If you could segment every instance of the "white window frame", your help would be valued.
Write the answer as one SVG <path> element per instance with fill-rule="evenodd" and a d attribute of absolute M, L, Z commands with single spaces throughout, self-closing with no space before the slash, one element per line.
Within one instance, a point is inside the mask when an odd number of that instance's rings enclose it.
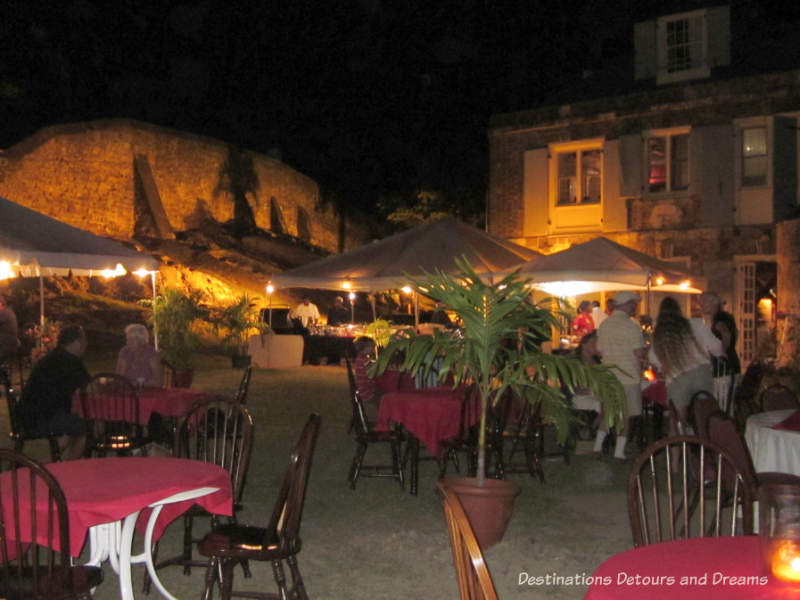
<path fill-rule="evenodd" d="M 750 124 L 740 124 L 738 134 L 738 146 L 737 150 L 739 163 L 739 181 L 740 187 L 748 189 L 768 186 L 770 182 L 771 139 L 770 130 L 766 123 L 754 123 Z M 745 182 L 745 162 L 747 158 L 744 154 L 744 144 L 745 130 L 762 129 L 764 132 L 765 143 L 764 164 L 763 181 L 748 183 Z"/>
<path fill-rule="evenodd" d="M 551 162 L 552 200 L 551 204 L 557 208 L 573 207 L 602 206 L 603 202 L 603 195 L 605 171 L 605 164 L 604 141 L 602 138 L 550 144 L 549 151 Z M 599 198 L 598 202 L 582 202 L 584 189 L 582 156 L 585 151 L 600 151 Z M 560 184 L 559 163 L 559 156 L 572 153 L 576 154 L 575 177 L 577 183 L 576 202 L 572 203 L 559 203 Z"/>
<path fill-rule="evenodd" d="M 650 130 L 645 132 L 643 136 L 643 146 L 644 158 L 643 163 L 645 171 L 644 176 L 644 194 L 648 196 L 657 196 L 676 193 L 686 193 L 689 188 L 691 179 L 691 145 L 687 136 L 687 165 L 686 186 L 673 189 L 673 145 L 672 138 L 684 135 L 689 136 L 692 130 L 689 126 L 675 128 Z M 655 138 L 665 138 L 666 142 L 665 155 L 665 190 L 650 191 L 650 164 L 649 140 Z"/>
<path fill-rule="evenodd" d="M 708 41 L 708 21 L 706 8 L 692 11 L 659 17 L 656 22 L 657 42 L 657 84 L 662 84 L 705 77 L 709 77 L 711 71 L 710 67 Z M 700 57 L 695 57 L 694 53 L 690 52 L 691 63 L 695 66 L 685 69 L 669 70 L 669 50 L 667 34 L 669 24 L 682 21 L 691 22 L 697 20 L 701 21 L 700 30 L 700 38 L 697 42 L 699 47 Z"/>

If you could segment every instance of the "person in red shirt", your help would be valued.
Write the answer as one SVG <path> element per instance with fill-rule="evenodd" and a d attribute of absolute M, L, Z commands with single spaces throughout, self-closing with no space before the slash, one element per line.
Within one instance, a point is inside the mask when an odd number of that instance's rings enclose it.
<path fill-rule="evenodd" d="M 571 326 L 571 333 L 581 339 L 586 335 L 594 331 L 595 329 L 595 325 L 591 313 L 591 303 L 588 301 L 582 301 L 578 308 L 578 313 L 574 319 Z"/>

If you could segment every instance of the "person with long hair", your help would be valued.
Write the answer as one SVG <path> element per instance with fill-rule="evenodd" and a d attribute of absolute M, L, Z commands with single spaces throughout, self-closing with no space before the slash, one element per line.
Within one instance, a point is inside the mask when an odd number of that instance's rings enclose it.
<path fill-rule="evenodd" d="M 716 338 L 710 339 L 701 322 L 687 320 L 683 315 L 677 301 L 671 297 L 666 297 L 661 301 L 649 353 L 650 364 L 665 378 L 668 398 L 674 403 L 680 419 L 685 420 L 691 398 L 699 391 L 713 392 L 713 380 L 710 354 L 719 355 L 722 351 L 721 345 Z M 670 427 L 670 434 L 677 434 L 676 426 L 671 420 Z"/>

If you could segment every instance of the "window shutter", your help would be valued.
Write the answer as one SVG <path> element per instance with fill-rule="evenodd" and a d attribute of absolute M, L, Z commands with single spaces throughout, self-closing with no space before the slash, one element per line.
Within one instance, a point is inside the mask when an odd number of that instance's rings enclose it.
<path fill-rule="evenodd" d="M 654 20 L 634 24 L 634 31 L 635 59 L 635 79 L 645 79 L 655 77 L 657 72 L 656 33 L 656 22 Z"/>
<path fill-rule="evenodd" d="M 619 143 L 619 148 L 620 166 L 619 173 L 620 179 L 619 184 L 620 196 L 624 197 L 637 196 L 641 196 L 642 188 L 642 177 L 643 145 L 641 135 L 637 134 L 620 136 Z"/>
<path fill-rule="evenodd" d="M 707 11 L 708 67 L 714 67 L 730 65 L 731 59 L 730 12 L 730 8 L 728 5 L 710 8 Z"/>
<path fill-rule="evenodd" d="M 733 223 L 733 176 L 737 152 L 732 124 L 717 125 L 693 128 L 690 134 L 689 163 L 690 186 L 689 190 L 691 194 L 699 194 L 701 201 L 701 222 L 698 226 L 725 226 Z"/>
<path fill-rule="evenodd" d="M 774 117 L 774 151 L 773 155 L 774 175 L 774 220 L 779 221 L 788 217 L 797 206 L 797 119 L 789 117 L 778 116 Z"/>
<path fill-rule="evenodd" d="M 549 161 L 548 148 L 540 148 L 524 152 L 524 181 L 523 185 L 524 219 L 523 236 L 529 236 L 547 235 L 548 231 L 549 208 L 548 185 L 548 171 Z"/>

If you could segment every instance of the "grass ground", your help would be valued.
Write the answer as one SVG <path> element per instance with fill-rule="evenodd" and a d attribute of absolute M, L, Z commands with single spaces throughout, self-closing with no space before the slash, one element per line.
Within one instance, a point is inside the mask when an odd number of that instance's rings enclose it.
<path fill-rule="evenodd" d="M 242 521 L 263 524 L 268 518 L 291 448 L 310 412 L 320 412 L 323 422 L 311 474 L 302 527 L 303 547 L 298 559 L 311 600 L 342 599 L 373 600 L 458 598 L 458 593 L 441 505 L 435 491 L 436 469 L 432 462 L 423 463 L 420 472 L 420 494 L 414 498 L 389 479 L 362 479 L 354 492 L 345 482 L 354 447 L 346 429 L 350 417 L 345 369 L 337 366 L 309 366 L 289 370 L 254 370 L 248 404 L 256 424 L 255 446 L 246 485 Z M 546 484 L 525 475 L 512 475 L 522 487 L 505 539 L 485 553 L 500 598 L 542 599 L 582 599 L 586 588 L 563 579 L 551 585 L 520 584 L 523 576 L 587 577 L 608 556 L 631 547 L 624 489 L 628 466 L 595 460 L 590 455 L 576 455 L 568 466 L 561 458 L 545 461 Z M 197 370 L 193 387 L 216 393 L 233 393 L 241 372 L 232 370 L 228 358 L 206 356 Z M 203 569 L 194 569 L 188 578 L 175 566 L 162 571 L 162 581 L 179 598 L 197 598 L 202 590 Z M 237 569 L 235 587 L 266 590 L 275 588 L 269 565 L 253 564 L 253 579 L 245 580 Z M 182 528 L 178 521 L 169 528 L 161 544 L 161 556 L 177 553 Z M 100 600 L 118 597 L 117 578 L 110 570 L 95 596 Z M 90 372 L 113 368 L 113 355 L 89 357 Z M 39 457 L 47 456 L 46 444 L 30 443 L 25 451 Z M 141 586 L 143 567 L 134 568 L 134 581 Z M 206 524 L 201 521 L 195 525 L 200 532 Z M 7 429 L 7 417 L 0 424 Z"/>

